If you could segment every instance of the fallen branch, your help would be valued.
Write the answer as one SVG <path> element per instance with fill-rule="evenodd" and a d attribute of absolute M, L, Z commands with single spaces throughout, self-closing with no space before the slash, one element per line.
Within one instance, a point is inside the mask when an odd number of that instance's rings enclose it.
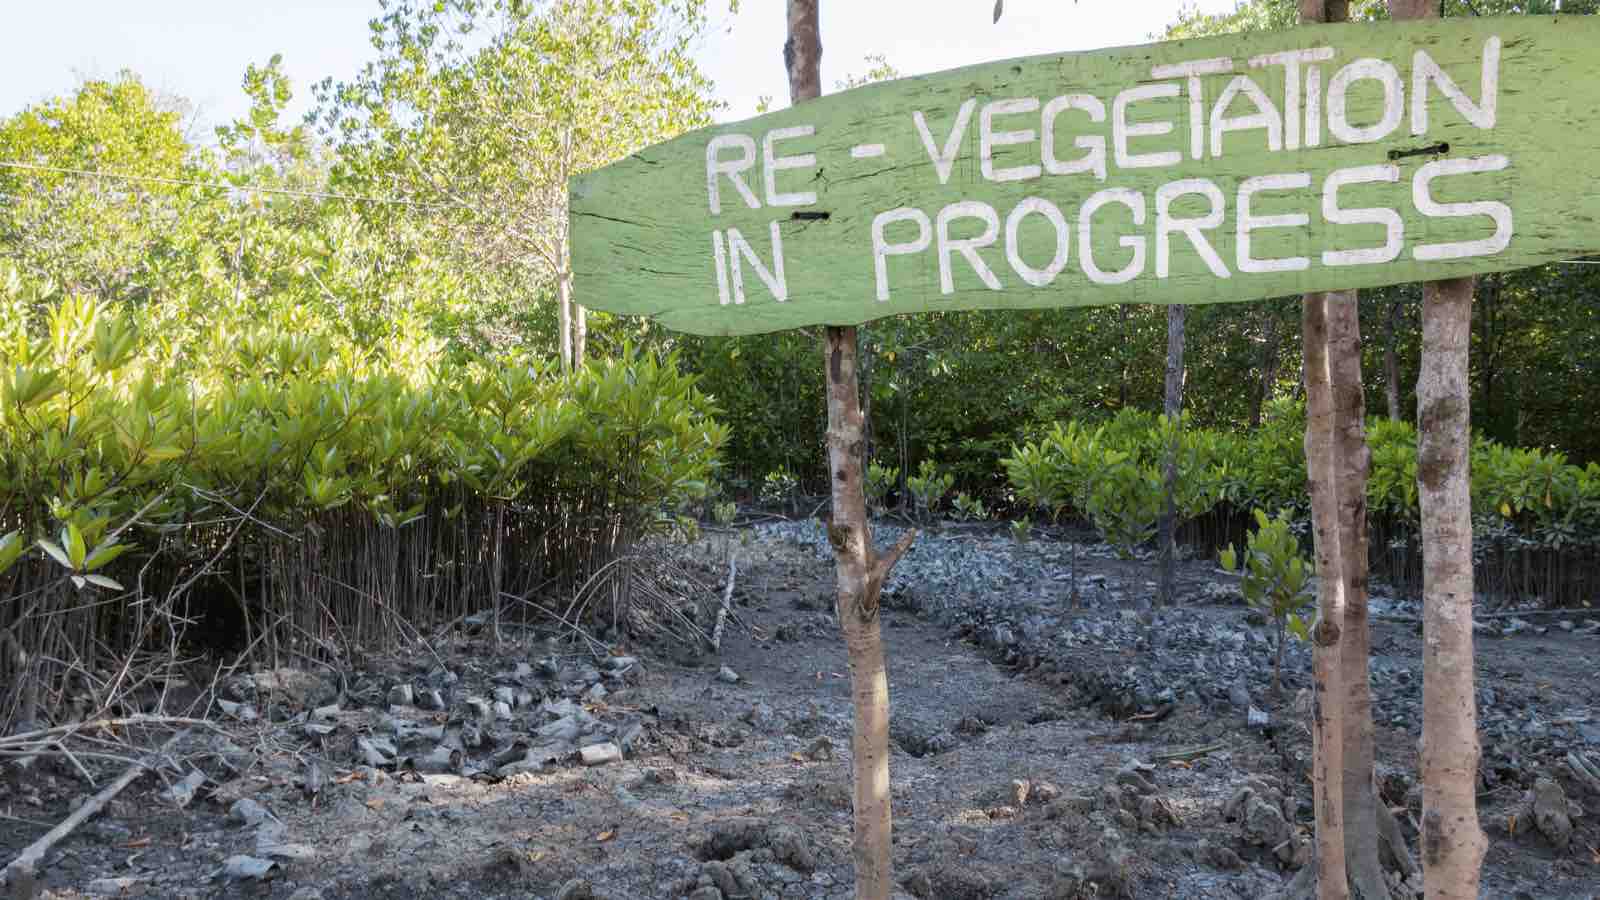
<path fill-rule="evenodd" d="M 731 601 L 737 572 L 736 563 L 736 556 L 729 555 L 729 574 L 721 604 L 717 614 L 711 641 L 712 647 L 715 652 L 720 653 L 720 645 L 731 606 Z"/>
<path fill-rule="evenodd" d="M 0 749 L 12 749 L 34 743 L 49 745 L 57 743 L 61 739 L 73 736 L 80 732 L 132 727 L 181 725 L 191 727 L 215 728 L 214 724 L 203 719 L 179 717 L 137 715 L 128 717 L 96 719 L 10 735 L 0 738 Z"/>
<path fill-rule="evenodd" d="M 1192 761 L 1227 748 L 1226 744 L 1221 742 L 1213 744 L 1152 755 L 1152 761 L 1156 762 L 1169 761 Z"/>
<path fill-rule="evenodd" d="M 9 889 L 16 886 L 30 887 L 34 882 L 38 865 L 52 848 L 100 810 L 147 769 L 153 768 L 166 753 L 190 732 L 186 729 L 173 735 L 159 750 L 134 763 L 119 777 L 87 801 L 64 820 L 28 847 L 0 872 L 0 888 Z"/>

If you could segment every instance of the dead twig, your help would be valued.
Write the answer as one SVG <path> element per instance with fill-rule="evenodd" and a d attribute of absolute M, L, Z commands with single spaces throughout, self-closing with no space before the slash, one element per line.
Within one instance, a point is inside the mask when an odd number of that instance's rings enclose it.
<path fill-rule="evenodd" d="M 10 735 L 0 739 L 0 749 L 7 750 L 25 749 L 31 743 L 50 745 L 83 731 L 93 730 L 155 726 L 184 726 L 188 728 L 202 727 L 215 730 L 216 726 L 206 720 L 184 717 L 150 716 L 139 715 L 119 718 L 103 718 Z"/>

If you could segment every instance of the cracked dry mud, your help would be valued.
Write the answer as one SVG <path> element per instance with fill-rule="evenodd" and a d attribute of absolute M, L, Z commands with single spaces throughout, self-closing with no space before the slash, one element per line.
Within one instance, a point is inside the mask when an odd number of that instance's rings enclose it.
<path fill-rule="evenodd" d="M 643 663 L 590 708 L 600 722 L 642 724 L 623 761 L 591 767 L 572 761 L 500 779 L 441 775 L 377 778 L 354 758 L 353 738 L 380 713 L 349 701 L 336 724 L 346 741 L 261 741 L 261 731 L 234 725 L 233 744 L 249 758 L 243 779 L 201 762 L 211 779 L 188 809 L 173 809 L 156 778 L 144 777 L 51 855 L 41 879 L 48 896 L 347 898 L 849 898 L 850 709 L 844 652 L 828 608 L 832 571 L 804 525 L 757 529 L 742 547 L 735 609 L 742 625 L 729 628 L 720 657 L 634 643 L 625 649 Z M 1082 560 L 1087 610 L 1068 610 L 1059 544 L 1015 550 L 996 535 L 958 532 L 924 538 L 891 585 L 883 620 L 891 677 L 896 874 L 906 894 L 924 898 L 1261 898 L 1283 885 L 1309 826 L 1308 743 L 1289 699 L 1274 707 L 1265 693 L 1267 644 L 1208 563 L 1185 563 L 1182 595 L 1193 603 L 1146 626 L 1130 613 L 1154 568 L 1089 553 Z M 1600 895 L 1600 799 L 1574 783 L 1559 761 L 1600 729 L 1592 683 L 1600 636 L 1555 630 L 1479 641 L 1486 720 L 1483 820 L 1491 840 L 1484 897 L 1589 900 Z M 1419 640 L 1412 625 L 1377 622 L 1373 639 L 1379 750 L 1386 800 L 1414 819 Z M 8 858 L 64 815 L 86 788 L 63 768 L 0 779 L 0 856 Z M 448 712 L 421 721 L 458 722 L 466 695 L 491 693 L 487 674 L 546 659 L 550 647 L 537 637 L 495 650 L 479 639 L 447 641 L 436 648 L 459 682 L 445 689 Z M 259 831 L 227 810 L 246 794 L 282 825 L 277 838 L 302 848 L 259 879 L 218 875 L 228 857 L 259 851 Z M 1539 777 L 1560 784 L 1569 802 L 1570 845 L 1559 851 L 1523 817 L 1514 835 L 1507 827 Z M 361 674 L 384 706 L 394 684 L 424 682 L 431 660 L 372 659 Z M 697 546 L 707 580 L 720 578 L 722 543 Z M 301 786 L 310 759 L 328 777 L 313 804 Z M 1250 730 L 1239 701 L 1271 711 L 1272 727 Z M 1290 654 L 1289 695 L 1304 681 L 1304 656 Z"/>

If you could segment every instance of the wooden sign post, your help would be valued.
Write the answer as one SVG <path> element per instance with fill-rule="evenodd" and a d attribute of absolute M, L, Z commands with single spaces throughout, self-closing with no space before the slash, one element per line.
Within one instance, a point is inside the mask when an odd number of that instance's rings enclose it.
<path fill-rule="evenodd" d="M 1403 283 L 1523 267 L 1596 249 L 1600 214 L 1600 20 L 1521 16 L 1363 25 L 1336 25 L 1015 60 L 858 88 L 740 123 L 702 129 L 575 180 L 571 192 L 573 266 L 578 294 L 591 308 L 655 317 L 668 327 L 701 334 L 749 334 L 820 324 L 853 325 L 900 313 L 985 308 L 1040 308 L 1124 303 L 1211 303 Z"/>
<path fill-rule="evenodd" d="M 820 99 L 818 0 L 788 0 L 792 109 L 688 134 L 573 181 L 570 204 L 572 269 L 577 293 L 590 308 L 656 318 L 670 328 L 706 335 L 750 334 L 825 324 L 829 464 L 840 620 L 849 650 L 855 722 L 853 749 L 857 898 L 887 900 L 891 889 L 888 693 L 876 606 L 883 579 L 915 535 L 880 557 L 872 542 L 861 486 L 862 416 L 856 374 L 856 325 L 893 314 L 961 309 L 1069 307 L 1117 303 L 1200 304 L 1307 294 L 1307 346 L 1328 345 L 1325 316 L 1333 292 L 1514 269 L 1600 250 L 1600 19 L 1529 16 L 1336 25 L 1014 60 L 869 86 Z M 1467 666 L 1468 679 L 1444 684 L 1430 674 L 1424 769 L 1457 766 L 1449 780 L 1429 775 L 1424 807 L 1458 813 L 1472 804 L 1470 715 L 1449 717 L 1443 707 L 1470 696 L 1470 576 L 1470 563 L 1429 550 L 1428 590 L 1453 596 L 1428 626 Z M 1469 546 L 1462 391 L 1470 290 L 1443 335 L 1425 320 L 1425 343 L 1460 345 L 1456 366 L 1423 386 L 1424 530 L 1435 504 L 1453 511 L 1433 542 Z M 1332 514 L 1333 483 L 1365 484 L 1359 428 L 1335 440 L 1333 383 L 1324 378 L 1313 414 L 1322 452 L 1310 462 L 1317 510 Z M 1323 826 L 1341 821 L 1328 797 L 1355 783 L 1337 769 L 1336 735 L 1319 730 L 1317 787 L 1325 896 L 1344 896 L 1343 852 Z M 1474 885 L 1482 848 L 1475 817 L 1455 829 L 1425 821 L 1427 840 L 1452 842 L 1428 868 L 1428 885 Z M 1319 518 L 1318 555 L 1352 532 L 1340 579 L 1365 583 L 1365 523 Z M 1320 688 L 1337 666 L 1335 621 L 1325 621 L 1316 664 Z M 1338 381 L 1352 387 L 1359 424 L 1359 376 Z M 1353 468 L 1343 475 L 1328 467 L 1336 454 Z M 1364 595 L 1351 601 L 1364 628 Z M 1364 641 L 1345 648 L 1365 661 Z M 1430 437 L 1430 417 L 1449 434 Z M 1430 286 L 1430 310 L 1445 294 Z"/>

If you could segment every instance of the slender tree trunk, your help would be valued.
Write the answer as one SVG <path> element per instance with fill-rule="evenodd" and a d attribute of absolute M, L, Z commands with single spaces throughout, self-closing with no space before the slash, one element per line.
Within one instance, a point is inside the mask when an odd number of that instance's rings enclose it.
<path fill-rule="evenodd" d="M 1473 585 L 1469 470 L 1470 424 L 1468 361 L 1473 280 L 1459 279 L 1424 285 L 1423 360 L 1418 385 L 1418 475 L 1424 559 L 1424 718 L 1421 757 L 1423 788 L 1423 867 L 1426 896 L 1432 900 L 1473 900 L 1479 896 L 1479 877 L 1487 842 L 1479 826 L 1475 796 L 1480 749 L 1475 704 L 1472 620 Z"/>
<path fill-rule="evenodd" d="M 1500 376 L 1504 330 L 1501 318 L 1501 282 L 1498 275 L 1490 274 L 1476 279 L 1474 289 L 1476 318 L 1480 326 L 1479 365 L 1482 382 L 1482 393 L 1475 413 L 1481 428 L 1492 437 L 1502 440 L 1510 439 L 1498 421 Z"/>
<path fill-rule="evenodd" d="M 1469 278 L 1428 283 L 1423 286 L 1422 357 L 1418 382 L 1418 479 L 1424 566 L 1424 718 L 1421 752 L 1423 791 L 1422 852 L 1425 893 L 1429 900 L 1476 900 L 1487 840 L 1479 824 L 1476 801 L 1480 748 L 1476 718 L 1472 620 L 1474 594 L 1469 470 L 1470 434 L 1469 353 L 1474 282 Z M 1390 0 L 1391 15 L 1397 20 L 1438 18 L 1438 0 Z"/>
<path fill-rule="evenodd" d="M 588 332 L 588 309 L 580 304 L 572 304 L 575 317 L 573 362 L 575 369 L 583 366 L 586 359 Z"/>
<path fill-rule="evenodd" d="M 1313 630 L 1313 787 L 1316 830 L 1316 862 L 1317 896 L 1323 900 L 1348 899 L 1345 828 L 1343 810 L 1343 692 L 1338 689 L 1341 669 L 1344 608 L 1340 571 L 1339 534 L 1335 500 L 1335 471 L 1333 463 L 1333 410 L 1326 315 L 1327 295 L 1318 293 L 1303 297 L 1303 365 L 1307 402 L 1306 459 L 1312 506 L 1314 552 L 1319 580 L 1319 615 Z"/>
<path fill-rule="evenodd" d="M 1124 343 L 1124 349 L 1119 381 L 1118 400 L 1118 410 L 1126 408 L 1129 400 L 1129 388 L 1130 370 L 1132 355 L 1132 344 L 1128 326 L 1129 320 L 1128 305 L 1118 305 L 1118 316 Z"/>
<path fill-rule="evenodd" d="M 838 588 L 836 609 L 847 646 L 854 717 L 852 746 L 854 833 L 853 844 L 857 900 L 886 900 L 893 889 L 889 763 L 889 695 L 878 613 L 882 583 L 893 565 L 915 539 L 916 531 L 909 532 L 894 549 L 880 559 L 873 548 L 866 506 L 860 451 L 864 436 L 857 375 L 857 335 L 854 327 L 828 327 L 824 344 L 829 422 L 827 440 L 833 512 L 828 534 L 835 553 Z M 814 5 L 814 0 L 791 0 L 791 17 L 795 6 Z"/>
<path fill-rule="evenodd" d="M 862 457 L 864 467 L 870 465 L 876 446 L 877 435 L 875 431 L 873 420 L 872 381 L 878 356 L 869 349 L 864 349 L 861 354 L 860 377 L 860 386 L 864 433 Z M 865 344 L 860 328 L 858 326 L 858 344 Z"/>
<path fill-rule="evenodd" d="M 1343 691 L 1342 728 L 1343 801 L 1346 830 L 1347 874 L 1357 896 L 1370 900 L 1389 897 L 1379 854 L 1379 812 L 1373 776 L 1375 755 L 1370 683 L 1370 625 L 1368 607 L 1369 564 L 1366 505 L 1370 458 L 1365 431 L 1365 410 L 1358 299 L 1355 291 L 1327 293 L 1328 362 L 1333 402 L 1333 459 L 1339 541 L 1339 575 L 1344 607 L 1340 676 Z"/>
<path fill-rule="evenodd" d="M 1275 312 L 1268 309 L 1263 327 L 1263 346 L 1260 364 L 1261 376 L 1259 391 L 1252 398 L 1249 422 L 1251 431 L 1259 428 L 1262 420 L 1264 408 L 1271 399 L 1273 390 L 1277 380 L 1281 339 L 1279 322 Z"/>
<path fill-rule="evenodd" d="M 824 349 L 828 418 L 827 442 L 832 503 L 829 537 L 835 553 L 837 581 L 836 610 L 847 646 L 854 717 L 852 748 L 853 788 L 853 853 L 857 900 L 887 900 L 893 890 L 889 758 L 889 696 L 878 612 L 882 584 L 890 569 L 917 536 L 909 531 L 895 548 L 880 558 L 873 548 L 865 502 L 862 454 L 865 439 L 858 378 L 858 337 L 856 327 L 826 327 Z M 794 104 L 819 97 L 821 48 L 818 18 L 818 0 L 788 0 L 788 39 L 784 52 Z"/>
<path fill-rule="evenodd" d="M 1177 517 L 1176 496 L 1178 477 L 1179 428 L 1183 397 L 1186 306 L 1175 304 L 1168 307 L 1168 347 L 1165 376 L 1165 400 L 1164 411 L 1172 429 L 1166 453 L 1165 468 L 1165 509 L 1159 523 L 1160 565 L 1159 605 L 1170 606 L 1175 603 L 1176 585 L 1176 539 Z"/>
<path fill-rule="evenodd" d="M 1400 421 L 1402 417 L 1400 399 L 1400 381 L 1397 346 L 1400 321 L 1403 311 L 1402 302 L 1391 302 L 1387 318 L 1385 340 L 1385 394 L 1388 417 L 1394 421 Z"/>
<path fill-rule="evenodd" d="M 557 276 L 558 294 L 558 325 L 561 356 L 563 371 L 569 372 L 573 370 L 574 354 L 572 320 L 571 273 L 564 268 Z"/>
<path fill-rule="evenodd" d="M 497 648 L 501 645 L 502 637 L 500 615 L 503 572 L 504 516 L 506 502 L 502 500 L 494 500 L 495 511 L 493 527 L 494 533 L 493 559 L 491 569 L 491 592 L 493 637 Z"/>
<path fill-rule="evenodd" d="M 1376 829 L 1376 817 L 1350 819 L 1350 716 L 1350 668 L 1366 678 L 1366 658 L 1350 645 L 1349 629 L 1347 540 L 1351 537 L 1340 515 L 1350 486 L 1343 483 L 1352 472 L 1344 461 L 1347 425 L 1340 413 L 1347 415 L 1350 335 L 1355 337 L 1355 383 L 1360 390 L 1360 339 L 1355 328 L 1355 291 L 1338 291 L 1304 298 L 1304 372 L 1306 376 L 1306 468 L 1309 475 L 1320 591 L 1312 652 L 1312 740 L 1317 758 L 1312 769 L 1312 790 L 1317 821 L 1317 897 L 1327 900 L 1350 898 L 1350 878 L 1359 865 L 1349 854 L 1361 841 L 1349 832 Z M 1301 0 L 1301 22 L 1342 22 L 1349 18 L 1348 0 Z M 1365 467 L 1355 490 L 1366 490 Z M 1362 900 L 1386 900 L 1387 893 Z M 1361 779 L 1371 786 L 1371 775 Z"/>

